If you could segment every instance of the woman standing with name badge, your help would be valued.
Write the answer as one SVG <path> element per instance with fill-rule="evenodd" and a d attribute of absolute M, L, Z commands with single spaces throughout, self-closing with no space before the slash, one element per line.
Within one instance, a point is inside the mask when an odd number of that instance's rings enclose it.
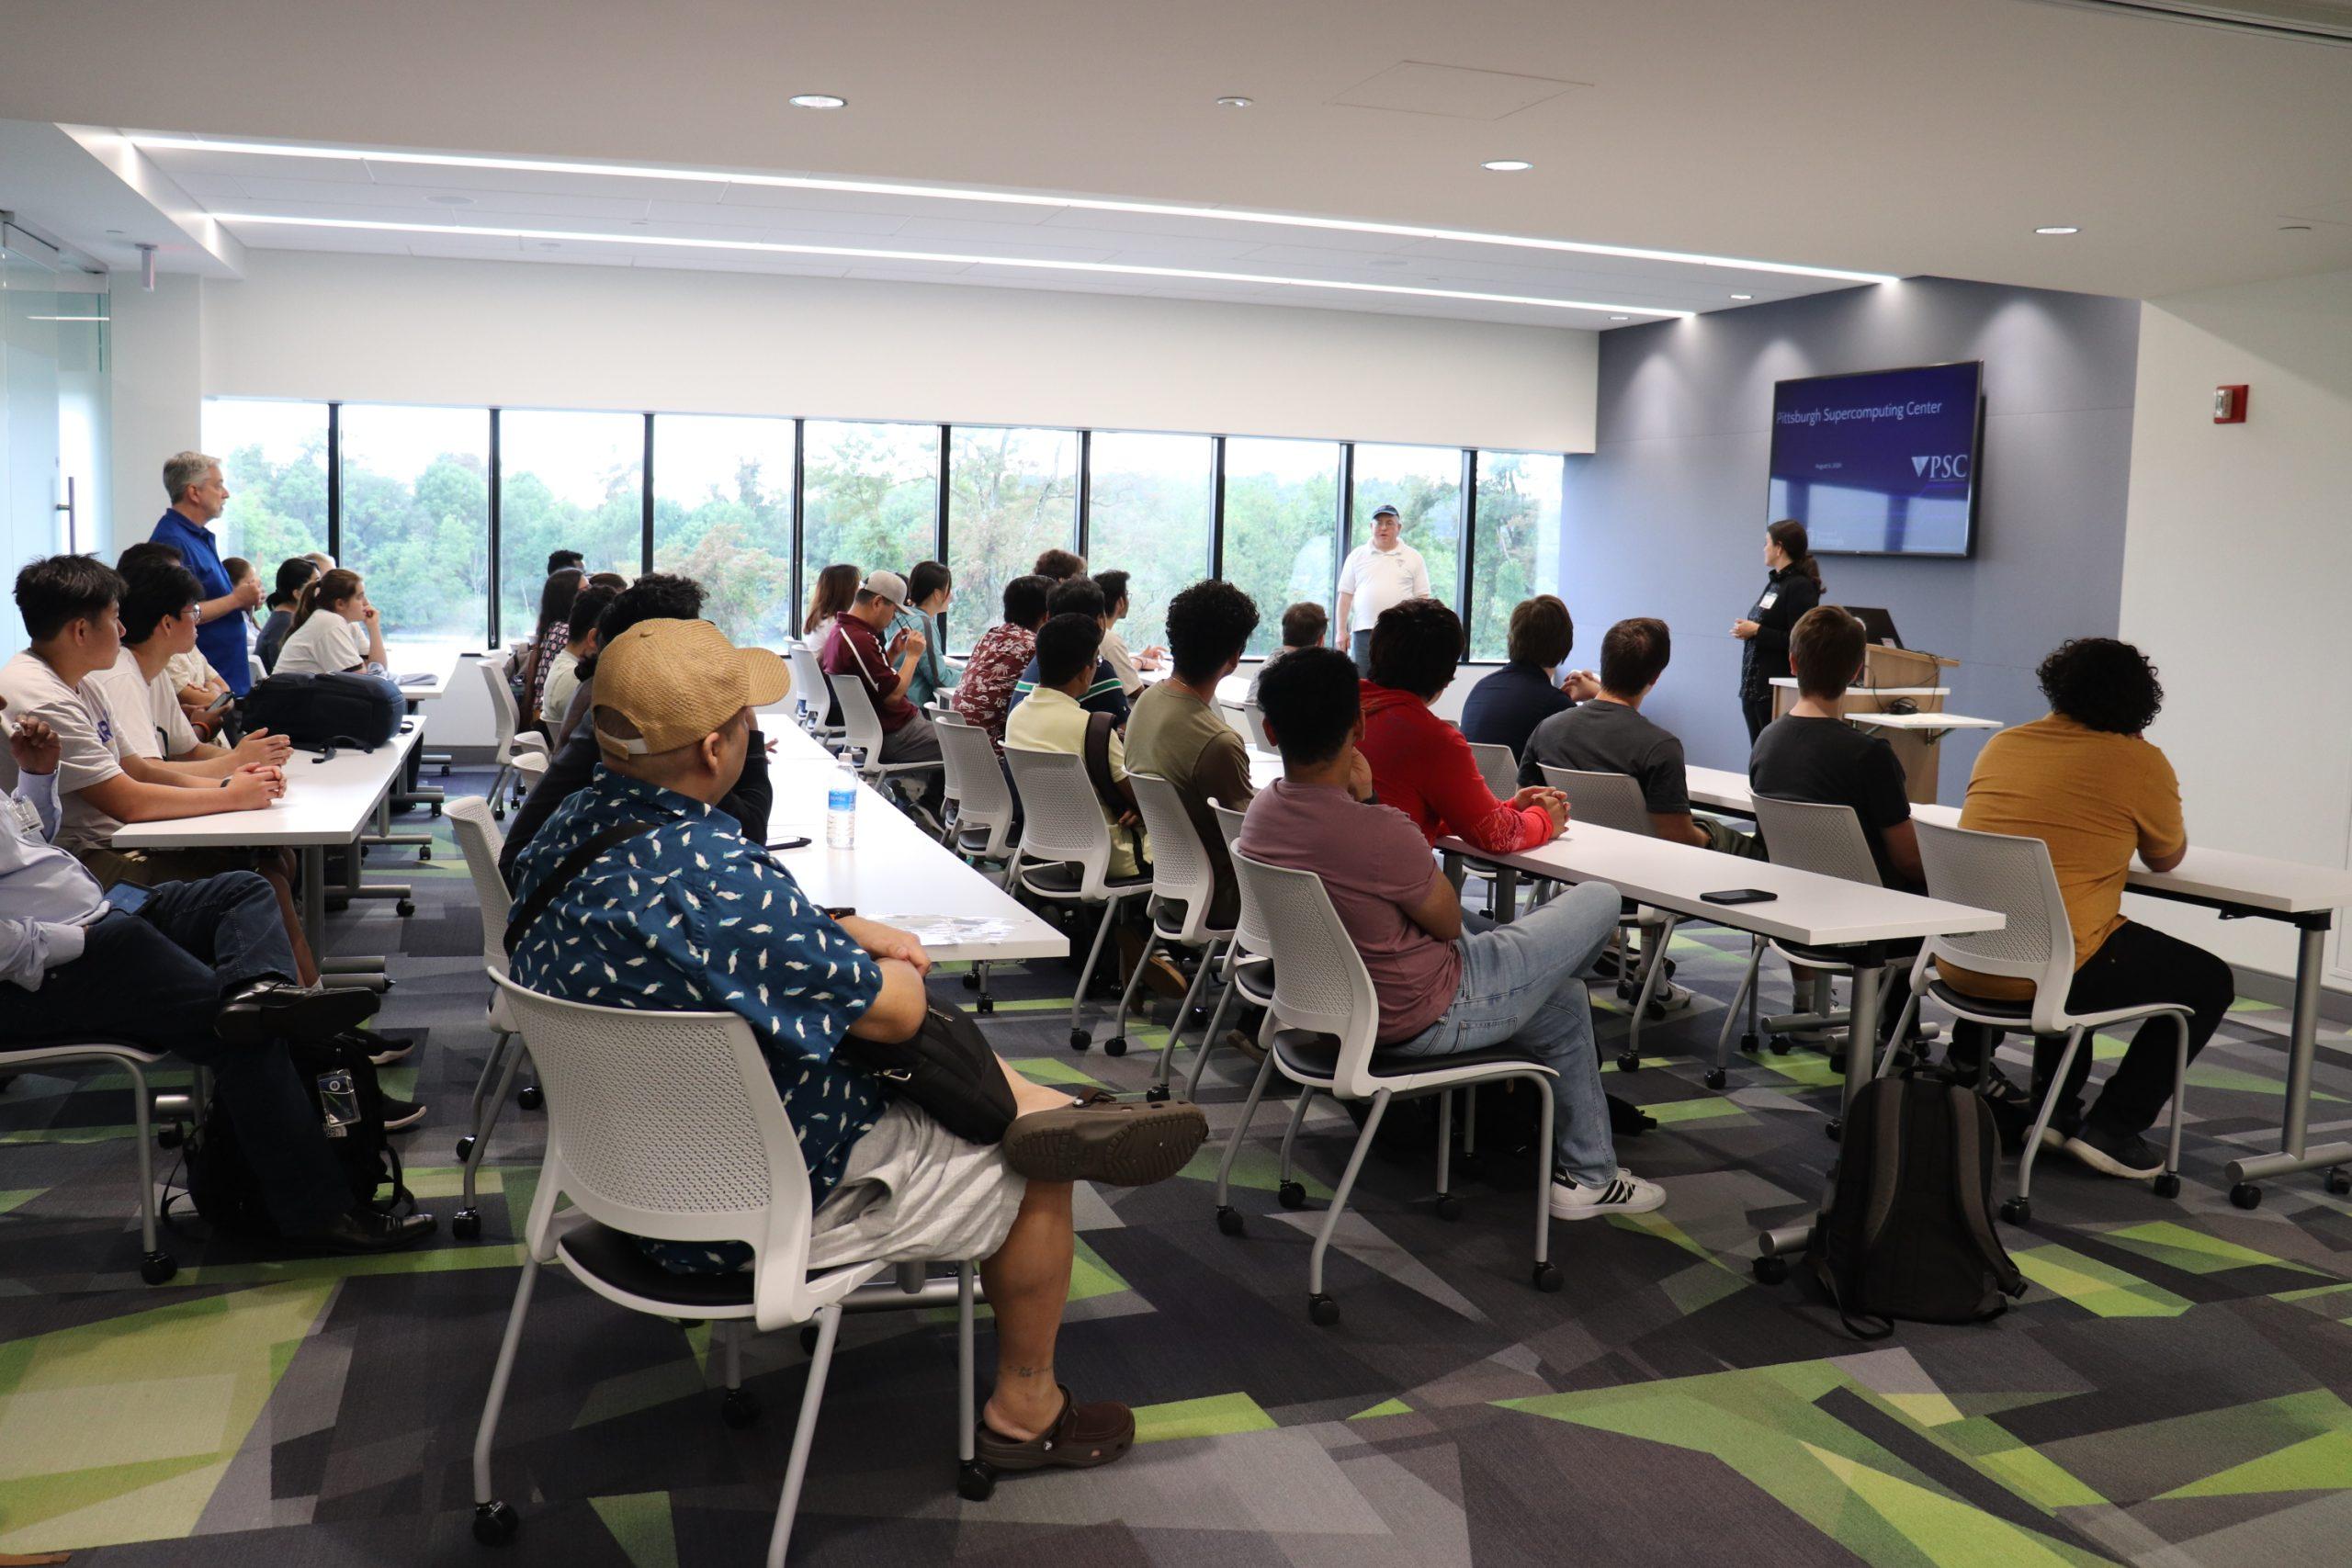
<path fill-rule="evenodd" d="M 1751 745 L 1773 716 L 1771 677 L 1789 674 L 1789 635 L 1797 619 L 1822 602 L 1823 585 L 1818 565 L 1811 553 L 1805 525 L 1793 520 L 1782 520 L 1769 525 L 1763 557 L 1770 577 L 1748 615 L 1734 624 L 1731 634 L 1744 642 L 1739 692 Z"/>

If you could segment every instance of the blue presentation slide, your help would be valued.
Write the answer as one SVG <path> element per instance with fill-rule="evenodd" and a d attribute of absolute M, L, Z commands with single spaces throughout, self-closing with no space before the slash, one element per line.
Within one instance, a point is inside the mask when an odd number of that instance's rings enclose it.
<path fill-rule="evenodd" d="M 1805 525 L 1815 552 L 1963 556 L 1970 552 L 1982 363 L 1970 363 L 1784 381 L 1776 386 L 1770 455 L 1770 520 L 1792 517 Z"/>

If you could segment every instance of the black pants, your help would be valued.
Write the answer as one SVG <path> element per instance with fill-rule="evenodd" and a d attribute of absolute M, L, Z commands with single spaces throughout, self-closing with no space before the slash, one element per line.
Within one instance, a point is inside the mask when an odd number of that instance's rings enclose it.
<path fill-rule="evenodd" d="M 136 914 L 108 913 L 86 931 L 83 956 L 48 971 L 37 990 L 0 982 L 0 1039 L 17 1043 L 98 1039 L 124 1041 L 175 1055 L 212 1070 L 277 1227 L 288 1235 L 316 1229 L 349 1205 L 349 1193 L 283 1042 L 230 1045 L 212 1032 L 222 997 L 259 979 L 292 980 L 294 966 L 275 893 L 262 876 L 235 871 L 203 880 L 160 884 Z"/>
<path fill-rule="evenodd" d="M 2204 950 L 2142 924 L 2126 921 L 2077 970 L 2067 997 L 2067 1010 L 2078 1013 L 2155 1002 L 2177 1003 L 2192 1009 L 2188 1044 L 2192 1061 L 2209 1042 L 2234 998 L 2234 977 L 2227 963 Z M 2151 1127 L 2169 1100 L 2176 1045 L 2175 1024 L 2159 1016 L 2142 1022 L 2088 1116 L 2106 1132 L 2135 1136 Z M 2068 1128 L 2082 1120 L 2081 1096 L 2094 1055 L 2088 1039 L 2080 1046 L 2052 1122 Z M 1953 1056 L 1961 1066 L 1983 1063 L 1992 1031 L 1964 1022 L 1955 1030 Z M 2064 1035 L 2036 1037 L 2034 1091 L 2038 1100 L 2064 1053 Z"/>
<path fill-rule="evenodd" d="M 1755 744 L 1762 730 L 1772 719 L 1773 700 L 1769 688 L 1764 695 L 1753 698 L 1742 696 L 1742 708 L 1751 746 Z"/>

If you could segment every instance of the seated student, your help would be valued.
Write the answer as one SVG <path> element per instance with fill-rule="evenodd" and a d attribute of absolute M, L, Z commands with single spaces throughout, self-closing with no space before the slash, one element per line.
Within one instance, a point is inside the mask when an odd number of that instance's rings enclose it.
<path fill-rule="evenodd" d="M 567 625 L 571 638 L 550 665 L 542 694 L 542 713 L 552 724 L 556 718 L 568 716 L 570 703 L 581 682 L 577 673 L 580 661 L 591 655 L 596 645 L 597 621 L 620 590 L 611 587 L 593 584 L 582 589 L 576 597 Z"/>
<path fill-rule="evenodd" d="M 1109 625 L 1105 626 L 1102 656 L 1112 667 L 1131 704 L 1146 686 L 1140 671 L 1158 669 L 1166 649 L 1155 644 L 1138 652 L 1131 652 L 1114 626 L 1131 609 L 1130 573 L 1122 570 L 1095 573 L 1093 580 L 1103 594 Z"/>
<path fill-rule="evenodd" d="M 1555 672 L 1573 650 L 1574 623 L 1563 601 L 1545 593 L 1522 602 L 1514 608 L 1509 623 L 1508 663 L 1474 685 L 1464 705 L 1460 728 L 1465 739 L 1473 743 L 1503 745 L 1519 758 L 1537 724 L 1598 694 L 1598 678 L 1592 671 L 1570 671 L 1555 679 Z"/>
<path fill-rule="evenodd" d="M 704 592 L 693 579 L 667 573 L 642 574 L 605 609 L 596 625 L 596 651 L 582 660 L 576 671 L 580 683 L 571 706 L 575 717 L 593 708 L 596 671 L 604 649 L 630 626 L 653 619 L 699 620 Z M 502 875 L 512 885 L 516 862 L 554 810 L 590 782 L 601 760 L 591 725 L 582 717 L 577 728 L 559 740 L 547 767 L 520 807 L 510 813 L 499 863 Z M 768 744 L 752 745 L 735 786 L 718 804 L 752 843 L 766 843 L 773 800 L 768 768 Z"/>
<path fill-rule="evenodd" d="M 813 648 L 821 646 L 835 616 L 851 607 L 863 577 L 854 564 L 836 562 L 822 568 L 813 585 L 802 627 L 801 639 Z M 824 694 L 808 694 L 812 702 L 821 699 Z"/>
<path fill-rule="evenodd" d="M 547 733 L 547 726 L 541 721 L 545 682 L 557 656 L 571 640 L 570 624 L 572 607 L 579 592 L 586 586 L 586 571 L 575 565 L 552 572 L 543 583 L 533 635 L 522 651 L 520 661 L 513 664 L 519 722 L 526 727 L 537 726 L 541 734 Z"/>
<path fill-rule="evenodd" d="M 322 573 L 303 589 L 291 630 L 282 647 L 275 674 L 387 671 L 388 659 L 378 611 L 368 600 L 361 576 L 346 569 L 337 569 Z"/>
<path fill-rule="evenodd" d="M 1209 923 L 1218 929 L 1232 929 L 1238 911 L 1238 895 L 1226 847 L 1210 803 L 1242 810 L 1253 797 L 1248 752 L 1240 737 L 1219 713 L 1216 700 L 1216 685 L 1235 670 L 1259 619 L 1255 604 L 1243 591 L 1223 580 L 1207 580 L 1182 590 L 1170 601 L 1166 619 L 1174 668 L 1168 678 L 1149 687 L 1135 703 L 1125 739 L 1125 762 L 1129 769 L 1164 778 L 1174 788 L 1206 850 L 1216 880 Z"/>
<path fill-rule="evenodd" d="M 836 615 L 820 651 L 820 666 L 829 676 L 852 676 L 864 687 L 876 711 L 883 735 L 879 761 L 886 763 L 935 761 L 942 754 L 933 720 L 910 703 L 906 694 L 930 638 L 921 631 L 896 632 L 887 651 L 878 638 L 907 604 L 908 586 L 895 572 L 875 571 L 860 585 L 850 607 Z M 937 772 L 902 775 L 909 783 L 926 788 L 941 778 Z M 829 722 L 840 722 L 837 702 L 829 714 Z"/>
<path fill-rule="evenodd" d="M 943 563 L 926 560 L 916 565 L 907 578 L 908 604 L 900 609 L 888 628 L 892 636 L 903 632 L 920 633 L 923 640 L 915 671 L 907 686 L 906 699 L 919 710 L 924 709 L 943 692 L 955 688 L 962 673 L 944 658 L 943 617 L 953 596 L 953 575 Z"/>
<path fill-rule="evenodd" d="M 922 1025 L 928 957 L 913 936 L 854 916 L 837 922 L 803 899 L 788 869 L 715 809 L 755 744 L 752 709 L 782 701 L 791 686 L 784 660 L 763 649 L 738 650 L 709 623 L 656 619 L 630 626 L 600 653 L 594 730 L 605 763 L 552 819 L 519 865 L 518 898 L 526 901 L 581 843 L 613 826 L 639 820 L 652 825 L 579 872 L 519 941 L 513 963 L 515 980 L 554 997 L 635 1010 L 734 1010 L 750 1022 L 798 1136 L 816 1205 L 808 1265 L 978 1258 L 996 1322 L 1000 1373 L 978 1437 L 978 1458 L 1001 1469 L 1087 1468 L 1119 1459 L 1133 1440 L 1133 1418 L 1124 1405 L 1078 1403 L 1057 1384 L 1053 1354 L 1073 1262 L 1071 1181 L 1141 1185 L 1172 1177 L 1204 1141 L 1206 1124 L 1196 1107 L 1071 1099 L 1003 1069 L 1020 1113 L 997 1147 L 967 1145 L 838 1050 L 846 1038 L 902 1041 Z M 741 1268 L 750 1256 L 743 1244 L 644 1244 L 650 1257 L 683 1273 Z M 729 902 L 763 911 L 757 922 L 714 919 Z M 630 964 L 628 987 L 610 987 L 605 968 Z"/>
<path fill-rule="evenodd" d="M 1048 548 L 1040 552 L 1032 568 L 1033 574 L 1046 577 L 1053 583 L 1065 582 L 1083 574 L 1086 569 L 1084 558 L 1070 551 L 1060 548 Z"/>
<path fill-rule="evenodd" d="M 1107 607 L 1101 590 L 1093 581 L 1080 575 L 1057 583 L 1047 594 L 1047 615 L 1052 617 L 1072 613 L 1089 615 L 1106 631 L 1109 624 Z M 1130 714 L 1130 703 L 1109 660 L 1098 658 L 1094 671 L 1080 705 L 1090 712 L 1110 713 L 1115 725 L 1124 728 Z M 1008 718 L 1037 683 L 1038 663 L 1033 657 L 1016 682 L 1007 710 Z"/>
<path fill-rule="evenodd" d="M 1618 622 L 1603 638 L 1598 695 L 1539 723 L 1522 754 L 1520 776 L 1523 783 L 1542 780 L 1544 766 L 1632 775 L 1640 785 L 1654 833 L 1662 839 L 1756 858 L 1762 852 L 1756 840 L 1713 818 L 1695 818 L 1690 812 L 1683 749 L 1679 739 L 1639 711 L 1670 660 L 1670 634 L 1664 621 L 1642 616 Z"/>
<path fill-rule="evenodd" d="M 2075 968 L 2065 1006 L 2079 1012 L 2162 1000 L 2192 1009 L 2188 1048 L 2192 1058 L 2205 1047 L 2234 998 L 2234 979 L 2228 964 L 2204 950 L 2121 916 L 2120 902 L 2133 853 L 2155 872 L 2177 866 L 2188 849 L 2177 778 L 2165 754 L 2142 736 L 2162 707 L 2163 693 L 2155 670 L 2135 646 L 2110 637 L 2065 641 L 2040 665 L 2039 682 L 2052 709 L 2047 717 L 1999 732 L 1987 741 L 1972 773 L 1959 825 L 1972 830 L 2039 838 L 2047 843 L 2072 931 Z M 2143 1137 L 2169 1100 L 2176 1036 L 2170 1020 L 2142 1022 L 2095 1104 L 2084 1114 L 2080 1100 L 2094 1055 L 2086 1043 L 2077 1054 L 2051 1126 L 2068 1152 L 2095 1171 L 2141 1180 L 2163 1169 L 2164 1153 Z M 1944 961 L 1939 975 L 1957 990 L 1991 999 L 2026 1000 L 2034 993 L 2032 982 L 1975 974 Z M 1987 1031 L 1963 1022 L 1955 1032 L 1952 1057 L 1965 1070 L 1984 1061 Z M 2034 1093 L 2039 1098 L 2063 1051 L 2063 1036 L 2036 1039 Z"/>
<path fill-rule="evenodd" d="M 1749 776 L 1755 792 L 1776 798 L 1849 807 L 1855 811 L 1883 885 L 1915 892 L 1925 888 L 1903 766 L 1886 739 L 1842 721 L 1840 701 L 1863 667 L 1869 636 L 1860 622 L 1839 606 L 1821 604 L 1798 618 L 1789 634 L 1791 671 L 1798 682 L 1799 699 L 1788 713 L 1763 728 L 1750 755 Z"/>
<path fill-rule="evenodd" d="M 1372 771 L 1380 802 L 1405 813 L 1430 843 L 1447 836 L 1457 836 L 1490 853 L 1506 853 L 1534 848 L 1555 839 L 1566 828 L 1567 810 L 1560 793 L 1538 783 L 1521 789 L 1507 802 L 1493 796 L 1460 730 L 1434 716 L 1430 706 L 1453 680 L 1464 646 L 1463 626 L 1453 610 L 1436 599 L 1408 599 L 1382 613 L 1371 635 L 1368 678 L 1359 699 L 1364 726 L 1361 750 Z"/>
<path fill-rule="evenodd" d="M 552 577 L 569 569 L 584 569 L 584 554 L 575 549 L 560 548 L 550 552 L 547 558 L 546 576 Z"/>
<path fill-rule="evenodd" d="M 213 669 L 203 651 L 192 640 L 187 651 L 173 654 L 165 667 L 175 701 L 185 721 L 184 727 L 200 740 L 210 741 L 220 728 L 224 710 L 214 707 L 216 700 L 236 694 Z M 185 566 L 185 558 L 175 546 L 152 539 L 129 546 L 118 558 L 117 572 L 128 581 L 141 565 Z M 220 563 L 234 590 L 253 575 L 250 563 L 230 557 Z"/>
<path fill-rule="evenodd" d="M 257 637 L 255 649 L 266 671 L 274 674 L 285 638 L 291 631 L 302 591 L 320 572 L 320 567 L 307 557 L 295 557 L 283 561 L 277 570 L 275 588 L 265 602 L 269 612 Z"/>
<path fill-rule="evenodd" d="M 1001 592 L 1002 621 L 984 634 L 975 645 L 951 702 L 955 711 L 971 724 L 987 731 L 1001 752 L 1007 715 L 1016 684 L 1035 653 L 1035 633 L 1046 619 L 1049 580 L 1033 573 L 1008 581 Z"/>
<path fill-rule="evenodd" d="M 1026 699 L 1008 716 L 1005 737 L 1006 748 L 1058 752 L 1085 757 L 1090 716 L 1079 701 L 1093 682 L 1102 631 L 1098 619 L 1081 613 L 1066 613 L 1050 617 L 1036 637 L 1036 682 Z M 1108 780 L 1095 779 L 1097 793 L 1114 793 L 1123 803 L 1116 810 L 1105 800 L 1102 811 L 1112 827 L 1112 851 L 1107 874 L 1114 880 L 1139 876 L 1149 854 L 1127 776 L 1124 741 L 1115 725 L 1107 737 Z"/>
<path fill-rule="evenodd" d="M 583 587 L 607 587 L 616 592 L 628 586 L 630 579 L 620 573 L 607 570 L 590 573 Z"/>
<path fill-rule="evenodd" d="M 0 714 L 16 777 L 13 803 L 0 803 L 0 1039 L 14 1045 L 104 1036 L 170 1052 L 213 1071 L 217 1094 L 230 1111 L 279 1241 L 295 1249 L 356 1253 L 383 1251 L 414 1243 L 433 1232 L 430 1213 L 391 1216 L 352 1201 L 350 1190 L 288 1053 L 287 1042 L 325 1039 L 357 1026 L 376 1011 L 379 999 L 362 988 L 311 991 L 300 985 L 270 888 L 249 871 L 157 884 L 131 913 L 114 908 L 96 877 L 48 840 L 60 827 L 61 739 L 43 718 Z"/>
<path fill-rule="evenodd" d="M 1555 1172 L 1550 1212 L 1562 1220 L 1649 1212 L 1664 1203 L 1664 1190 L 1618 1166 L 1586 988 L 1579 978 L 1617 927 L 1620 895 L 1605 882 L 1580 883 L 1510 923 L 1468 933 L 1455 890 L 1431 857 L 1418 824 L 1392 807 L 1373 802 L 1373 769 L 1359 749 L 1365 731 L 1354 661 L 1335 649 L 1306 649 L 1287 655 L 1269 671 L 1261 692 L 1265 725 L 1283 758 L 1284 777 L 1258 794 L 1249 809 L 1237 848 L 1254 860 L 1317 874 L 1369 970 L 1379 1002 L 1378 1044 L 1386 1056 L 1441 1057 L 1512 1043 L 1555 1071 Z"/>
<path fill-rule="evenodd" d="M 1299 602 L 1287 606 L 1281 618 L 1282 648 L 1265 660 L 1252 675 L 1246 700 L 1255 704 L 1265 671 L 1284 655 L 1300 648 L 1321 646 L 1329 629 L 1329 618 L 1323 605 L 1311 602 Z"/>

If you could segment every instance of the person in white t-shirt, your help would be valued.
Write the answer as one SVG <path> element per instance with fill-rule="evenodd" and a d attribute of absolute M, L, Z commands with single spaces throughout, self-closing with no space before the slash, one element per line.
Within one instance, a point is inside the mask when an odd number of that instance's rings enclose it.
<path fill-rule="evenodd" d="M 1401 519 L 1395 505 L 1384 504 L 1374 512 L 1372 541 L 1351 551 L 1338 577 L 1337 629 L 1360 672 L 1368 675 L 1372 630 L 1383 612 L 1407 600 L 1431 594 L 1430 574 L 1420 552 L 1401 541 Z"/>
<path fill-rule="evenodd" d="M 303 590 L 293 626 L 282 647 L 274 674 L 350 672 L 369 669 L 386 673 L 387 657 L 378 610 L 368 603 L 361 577 L 345 568 L 324 571 Z"/>

